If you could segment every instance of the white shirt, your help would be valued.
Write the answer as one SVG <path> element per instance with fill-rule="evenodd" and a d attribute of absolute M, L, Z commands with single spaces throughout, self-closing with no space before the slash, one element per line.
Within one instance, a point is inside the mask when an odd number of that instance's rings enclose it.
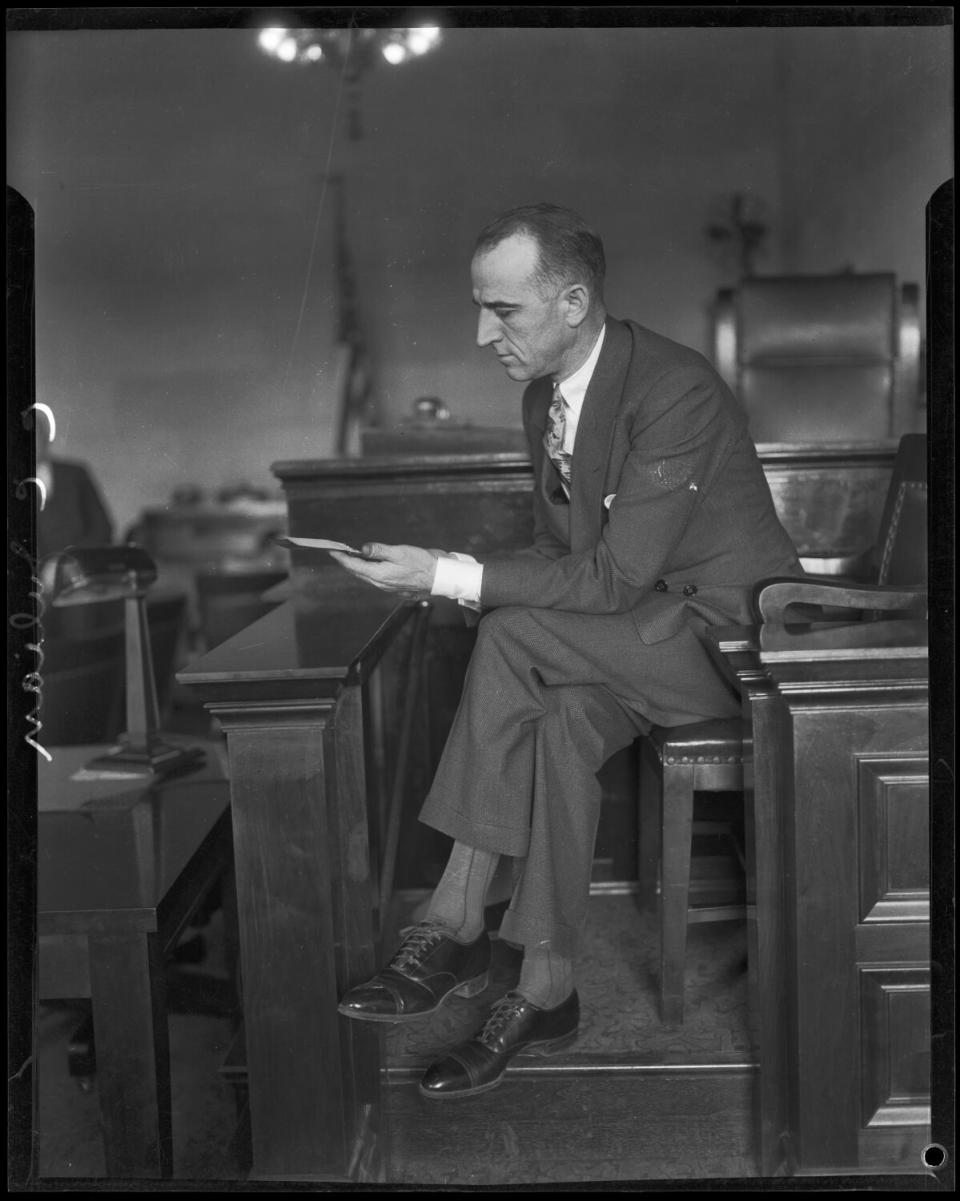
<path fill-rule="evenodd" d="M 453 552 L 437 560 L 431 594 L 457 600 L 463 604 L 473 607 L 479 606 L 483 567 L 470 555 Z M 569 455 L 573 453 L 578 425 L 586 392 L 596 366 L 605 337 L 605 324 L 601 329 L 588 358 L 577 370 L 565 379 L 558 381 L 561 389 L 566 419 L 563 448 Z"/>

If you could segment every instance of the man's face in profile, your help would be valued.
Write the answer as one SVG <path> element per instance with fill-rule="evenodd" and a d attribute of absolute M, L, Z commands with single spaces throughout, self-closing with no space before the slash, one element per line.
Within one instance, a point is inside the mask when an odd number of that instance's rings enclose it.
<path fill-rule="evenodd" d="M 474 303 L 480 308 L 477 342 L 480 347 L 492 346 L 510 379 L 528 381 L 559 372 L 565 351 L 573 344 L 575 332 L 566 321 L 565 289 L 545 295 L 535 277 L 539 256 L 538 244 L 528 236 L 516 233 L 489 250 L 476 254 L 471 265 Z"/>

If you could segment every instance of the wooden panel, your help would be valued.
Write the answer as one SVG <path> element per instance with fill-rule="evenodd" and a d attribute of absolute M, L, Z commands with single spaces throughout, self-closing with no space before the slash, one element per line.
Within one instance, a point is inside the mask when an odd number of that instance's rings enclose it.
<path fill-rule="evenodd" d="M 929 787 L 925 760 L 907 757 L 901 760 L 863 758 L 859 765 L 858 797 L 860 863 L 860 922 L 929 920 Z"/>
<path fill-rule="evenodd" d="M 532 529 L 531 506 L 532 468 L 527 454 L 506 451 L 492 454 L 449 454 L 370 457 L 362 459 L 287 461 L 273 464 L 272 470 L 282 482 L 288 500 L 290 534 L 331 537 L 354 543 L 369 540 L 416 544 L 477 553 L 529 545 Z M 802 555 L 846 555 L 861 552 L 874 545 L 894 462 L 896 444 L 824 447 L 787 447 L 772 444 L 757 448 L 781 520 Z"/>
<path fill-rule="evenodd" d="M 483 1185 L 495 1192 L 570 1186 L 582 1181 L 585 1191 L 602 1191 L 604 1184 L 629 1191 L 680 1177 L 691 1182 L 718 1177 L 753 1177 L 758 1174 L 750 1125 L 755 1083 L 751 1071 L 657 1071 L 535 1072 L 536 1066 L 549 1061 L 526 1059 L 498 1089 L 460 1104 L 441 1105 L 419 1097 L 414 1084 L 390 1085 L 384 1097 L 391 1148 L 388 1179 L 393 1187 L 466 1190 Z"/>
<path fill-rule="evenodd" d="M 332 730 L 328 727 L 326 759 L 335 774 L 335 786 L 329 799 L 332 848 L 329 858 L 333 912 L 337 989 L 339 998 L 345 988 L 368 978 L 379 968 L 379 948 L 375 944 L 371 900 L 375 895 L 365 765 L 363 688 L 356 683 L 346 686 L 337 703 Z M 378 1036 L 362 1022 L 342 1021 L 338 1023 L 343 1072 L 344 1103 L 351 1160 L 359 1143 L 377 1143 L 380 1107 L 379 1051 Z"/>
<path fill-rule="evenodd" d="M 930 1141 L 931 1107 L 930 972 L 924 967 L 862 968 L 860 989 L 861 1019 L 862 1106 L 859 1139 L 859 1165 L 863 1170 L 919 1170 L 922 1150 Z"/>
<path fill-rule="evenodd" d="M 250 1096 L 253 1179 L 345 1180 L 367 1171 L 365 1150 L 376 1144 L 379 1109 L 379 1030 L 340 1020 L 336 1006 L 343 989 L 375 970 L 374 903 L 369 822 L 383 809 L 379 790 L 368 790 L 367 765 L 371 760 L 392 768 L 393 750 L 371 731 L 374 674 L 381 668 L 397 672 L 401 652 L 391 656 L 394 640 L 419 608 L 382 597 L 370 607 L 358 607 L 349 589 L 341 589 L 333 606 L 314 606 L 297 597 L 207 655 L 179 677 L 196 687 L 226 731 L 230 766 L 238 903 L 243 961 L 245 1037 Z M 381 688 L 384 699 L 395 691 Z"/>
<path fill-rule="evenodd" d="M 169 1063 L 169 1042 L 164 1003 L 165 980 L 162 953 L 157 936 L 121 933 L 89 938 L 89 956 L 94 1030 L 96 1034 L 97 1086 L 103 1123 L 107 1173 L 110 1177 L 133 1179 L 143 1176 L 169 1176 L 172 1168 L 172 1120 Z"/>
<path fill-rule="evenodd" d="M 926 683 L 927 632 L 924 623 L 889 622 L 856 627 L 862 638 L 812 628 L 804 633 L 764 626 L 758 631 L 711 631 L 711 638 L 743 692 L 753 724 L 747 766 L 749 879 L 755 919 L 751 926 L 760 1039 L 761 1158 L 763 1174 L 809 1174 L 918 1169 L 924 1098 L 916 1098 L 924 1070 L 917 1059 L 929 1037 L 930 1009 L 922 974 L 928 971 L 929 924 L 923 910 L 928 714 Z M 860 990 L 863 971 L 871 972 L 872 993 Z"/>
<path fill-rule="evenodd" d="M 801 555 L 842 555 L 862 552 L 876 543 L 883 505 L 893 468 L 871 463 L 841 462 L 814 466 L 763 464 L 779 518 Z"/>
<path fill-rule="evenodd" d="M 835 697 L 821 696 L 814 701 L 808 697 L 791 705 L 794 752 L 795 900 L 797 915 L 796 980 L 798 1011 L 798 1063 L 803 1065 L 798 1087 L 798 1125 L 800 1158 L 806 1168 L 857 1167 L 860 1131 L 858 1085 L 863 1073 L 875 1071 L 874 1063 L 862 1061 L 857 1037 L 858 1011 L 854 992 L 857 975 L 857 920 L 862 892 L 857 872 L 858 858 L 860 764 L 866 759 L 876 771 L 866 771 L 867 780 L 888 771 L 893 776 L 901 754 L 916 775 L 918 752 L 926 741 L 926 709 L 894 703 L 863 705 L 848 702 L 839 706 Z M 874 950 L 882 961 L 890 956 L 881 935 Z"/>
<path fill-rule="evenodd" d="M 927 1124 L 930 1120 L 930 975 L 926 967 L 862 967 L 860 973 L 862 1099 L 861 1120 L 863 1127 Z"/>
<path fill-rule="evenodd" d="M 347 1157 L 347 1135 L 339 1031 L 333 1022 L 305 1025 L 295 1016 L 307 1006 L 320 1013 L 335 1013 L 339 990 L 334 963 L 334 924 L 328 880 L 330 841 L 326 794 L 329 784 L 324 752 L 326 718 L 318 706 L 313 715 L 262 720 L 237 728 L 226 718 L 232 782 L 233 815 L 248 1062 L 251 1084 L 251 1112 L 254 1161 L 258 1175 L 281 1177 L 293 1172 L 343 1173 Z M 287 1021 L 277 1020 L 283 1009 L 290 1015 Z"/>
<path fill-rule="evenodd" d="M 288 498 L 290 534 L 330 537 L 357 545 L 369 540 L 416 544 L 476 554 L 527 545 L 532 537 L 532 472 L 527 455 L 494 454 L 314 461 L 274 464 L 273 471 L 281 478 Z M 302 561 L 293 551 L 294 566 Z"/>
<path fill-rule="evenodd" d="M 42 1000 L 51 998 L 70 999 L 88 998 L 90 994 L 89 959 L 86 934 L 47 934 L 39 933 L 38 938 L 37 997 Z"/>

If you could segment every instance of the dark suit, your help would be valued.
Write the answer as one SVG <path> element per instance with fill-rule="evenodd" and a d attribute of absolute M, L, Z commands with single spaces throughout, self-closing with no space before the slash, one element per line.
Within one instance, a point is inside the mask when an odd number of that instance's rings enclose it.
<path fill-rule="evenodd" d="M 607 319 L 605 342 L 584 400 L 573 455 L 570 503 L 541 442 L 552 391 L 549 378 L 533 381 L 524 394 L 524 420 L 534 464 L 534 545 L 524 550 L 485 558 L 481 599 L 484 610 L 462 700 L 421 819 L 464 843 L 527 860 L 523 875 L 501 929 L 502 937 L 526 945 L 548 942 L 558 954 L 573 955 L 585 912 L 601 794 L 596 774 L 608 757 L 654 725 L 675 725 L 738 713 L 738 701 L 714 668 L 699 637 L 706 625 L 748 622 L 752 584 L 762 576 L 800 572 L 796 551 L 780 524 L 740 406 L 704 357 L 633 323 Z"/>
<path fill-rule="evenodd" d="M 37 518 L 37 557 L 39 561 L 70 546 L 82 546 L 111 543 L 113 536 L 113 527 L 98 488 L 89 469 L 82 463 L 73 460 L 51 459 L 52 481 L 51 493 Z"/>

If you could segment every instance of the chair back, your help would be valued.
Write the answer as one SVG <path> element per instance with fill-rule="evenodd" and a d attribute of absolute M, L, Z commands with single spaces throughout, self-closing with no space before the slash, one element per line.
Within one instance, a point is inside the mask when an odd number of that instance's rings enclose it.
<path fill-rule="evenodd" d="M 925 434 L 905 435 L 900 442 L 880 524 L 879 559 L 876 582 L 880 585 L 925 585 L 927 581 L 927 442 Z"/>
<path fill-rule="evenodd" d="M 901 437 L 882 516 L 877 548 L 874 582 L 867 584 L 839 577 L 832 579 L 823 576 L 777 577 L 758 581 L 754 588 L 753 607 L 760 623 L 784 624 L 789 610 L 795 621 L 850 620 L 850 610 L 859 610 L 866 620 L 899 615 L 909 619 L 927 608 L 927 474 L 926 435 L 914 434 Z"/>
<path fill-rule="evenodd" d="M 805 445 L 883 442 L 916 428 L 920 395 L 918 291 L 914 284 L 898 286 L 892 273 L 848 274 L 748 278 L 735 290 L 723 290 L 718 297 L 715 328 L 715 356 L 718 369 L 745 406 L 754 442 Z"/>

